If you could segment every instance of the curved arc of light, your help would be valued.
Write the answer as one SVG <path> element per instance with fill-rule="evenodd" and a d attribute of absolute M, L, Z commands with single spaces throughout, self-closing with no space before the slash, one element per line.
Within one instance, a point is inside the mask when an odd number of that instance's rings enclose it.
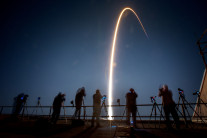
<path fill-rule="evenodd" d="M 108 93 L 109 97 L 108 101 L 109 109 L 109 120 L 112 120 L 112 116 L 111 118 L 112 114 L 113 114 L 111 104 L 112 106 L 112 92 L 113 86 L 112 88 L 113 78 L 113 63 L 114 59 L 115 47 L 117 35 L 118 30 L 120 21 L 124 12 L 127 10 L 128 10 L 132 11 L 138 20 L 147 38 L 148 38 L 148 36 L 141 21 L 136 13 L 133 9 L 126 7 L 128 8 L 124 8 L 120 14 L 116 25 L 116 29 L 115 29 L 113 42 L 111 54 L 110 66 L 109 81 L 109 88 Z"/>

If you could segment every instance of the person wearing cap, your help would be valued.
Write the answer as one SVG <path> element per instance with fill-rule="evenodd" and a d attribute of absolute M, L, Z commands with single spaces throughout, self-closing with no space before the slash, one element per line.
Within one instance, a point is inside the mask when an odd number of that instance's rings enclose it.
<path fill-rule="evenodd" d="M 132 87 L 128 93 L 127 91 L 126 98 L 126 109 L 127 113 L 126 111 L 127 115 L 127 125 L 130 125 L 130 116 L 132 113 L 133 123 L 133 127 L 137 128 L 136 127 L 136 113 L 137 109 L 136 104 L 136 99 L 138 96 L 134 89 Z"/>
<path fill-rule="evenodd" d="M 81 87 L 83 88 L 79 88 L 77 91 L 75 99 L 75 107 L 76 105 L 75 117 L 78 117 L 79 121 L 80 119 L 81 111 L 81 107 L 83 103 L 84 103 L 83 98 L 84 97 L 86 96 L 85 89 L 85 87 Z"/>
<path fill-rule="evenodd" d="M 99 89 L 97 89 L 95 94 L 93 96 L 93 114 L 91 126 L 93 127 L 94 125 L 94 120 L 96 116 L 96 125 L 99 126 L 100 126 L 99 122 L 99 118 L 101 111 L 101 102 L 102 96 Z"/>
<path fill-rule="evenodd" d="M 51 120 L 50 120 L 52 124 L 56 124 L 56 123 L 58 119 L 60 114 L 61 108 L 62 105 L 65 100 L 65 94 L 62 94 L 61 92 L 54 98 L 53 105 L 53 111 Z"/>
<path fill-rule="evenodd" d="M 163 84 L 163 87 L 159 89 L 159 93 L 158 96 L 161 97 L 162 97 L 162 102 L 165 114 L 166 122 L 165 120 L 168 129 L 171 129 L 172 127 L 170 123 L 169 114 L 171 113 L 172 116 L 176 124 L 176 128 L 179 129 L 180 127 L 179 118 L 177 112 L 175 108 L 176 108 L 176 105 L 172 98 L 172 91 L 167 88 L 169 87 L 165 84 L 164 86 Z"/>

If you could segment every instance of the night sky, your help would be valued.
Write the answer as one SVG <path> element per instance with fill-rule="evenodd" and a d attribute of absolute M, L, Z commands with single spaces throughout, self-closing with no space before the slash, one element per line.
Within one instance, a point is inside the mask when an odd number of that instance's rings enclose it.
<path fill-rule="evenodd" d="M 55 96 L 60 92 L 66 93 L 66 100 L 65 105 L 70 105 L 70 101 L 75 99 L 75 94 L 78 88 L 85 86 L 87 95 L 85 101 L 85 105 L 92 105 L 92 97 L 96 89 L 100 89 L 103 94 L 108 94 L 108 84 L 109 64 L 113 35 L 117 19 L 122 9 L 126 7 L 131 7 L 139 16 L 149 36 L 148 40 L 135 16 L 129 11 L 124 14 L 121 22 L 117 40 L 117 47 L 115 57 L 113 95 L 114 105 L 117 98 L 121 99 L 121 104 L 125 104 L 125 94 L 131 87 L 135 89 L 139 96 L 137 100 L 137 104 L 145 104 L 150 103 L 150 96 L 157 95 L 159 86 L 163 84 L 168 84 L 169 88 L 173 91 L 173 98 L 177 103 L 178 95 L 177 87 L 183 89 L 189 102 L 196 102 L 196 96 L 191 95 L 195 90 L 199 90 L 204 70 L 204 65 L 196 43 L 198 39 L 207 27 L 207 1 L 191 0 L 187 1 L 175 0 L 170 1 L 162 0 L 78 0 L 71 1 L 67 0 L 56 1 L 36 0 L 15 1 L 3 0 L 0 3 L 0 92 L 0 105 L 12 105 L 14 97 L 23 92 L 29 95 L 28 101 L 28 105 L 36 105 L 37 97 L 40 96 L 42 105 L 51 105 Z M 161 103 L 161 98 L 157 98 L 158 102 Z"/>

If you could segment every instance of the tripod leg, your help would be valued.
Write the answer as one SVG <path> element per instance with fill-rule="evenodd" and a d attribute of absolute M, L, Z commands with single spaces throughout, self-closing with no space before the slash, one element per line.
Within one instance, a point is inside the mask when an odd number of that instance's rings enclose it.
<path fill-rule="evenodd" d="M 49 119 L 51 115 L 52 106 L 50 108 L 49 115 Z"/>
<path fill-rule="evenodd" d="M 126 106 L 123 113 L 123 114 L 121 118 L 119 126 L 120 126 L 121 123 L 123 119 L 124 115 L 126 111 Z"/>
<path fill-rule="evenodd" d="M 34 108 L 31 114 L 32 116 L 35 110 L 35 108 Z"/>
<path fill-rule="evenodd" d="M 198 101 L 196 105 L 195 112 L 197 110 L 199 115 L 201 115 L 200 104 L 200 100 L 201 102 L 200 97 L 199 95 L 198 97 Z M 198 116 L 196 117 L 197 119 L 197 124 L 198 124 Z M 197 126 L 198 126 L 198 125 L 197 125 Z"/>
<path fill-rule="evenodd" d="M 144 125 L 140 115 L 138 110 L 137 108 L 137 112 L 139 117 L 142 124 L 143 129 L 144 127 Z"/>
<path fill-rule="evenodd" d="M 177 108 L 175 108 L 180 114 L 183 118 L 184 118 L 184 117 L 181 111 Z M 184 122 L 185 124 L 185 119 Z M 179 118 L 179 115 L 178 116 Z"/>
<path fill-rule="evenodd" d="M 22 120 L 24 116 L 24 113 L 25 107 L 23 107 L 22 116 Z"/>
<path fill-rule="evenodd" d="M 184 108 L 184 111 L 185 109 L 188 115 L 189 118 L 190 116 L 190 124 L 193 129 L 192 121 L 189 113 L 186 106 L 185 101 L 190 107 L 190 104 L 186 101 L 184 97 L 182 97 L 183 104 Z M 187 123 L 187 128 L 188 126 L 188 121 Z"/>
<path fill-rule="evenodd" d="M 198 113 L 195 111 L 194 110 L 192 106 L 184 99 L 191 109 L 194 111 L 204 124 L 206 124 L 204 120 L 203 121 L 202 117 L 200 117 Z"/>
<path fill-rule="evenodd" d="M 26 103 L 24 103 L 23 108 L 22 115 L 22 119 L 24 119 L 24 115 L 26 106 Z"/>
<path fill-rule="evenodd" d="M 102 110 L 102 106 L 103 107 L 107 117 L 109 117 L 107 110 L 107 108 L 105 104 L 105 102 L 103 102 L 101 106 L 101 110 Z M 110 126 L 111 126 L 111 122 L 110 119 L 108 123 L 109 125 Z"/>
<path fill-rule="evenodd" d="M 155 113 L 155 129 L 156 127 L 156 120 L 157 116 L 156 118 L 157 113 L 156 112 L 156 103 L 155 105 L 155 111 L 154 109 Z"/>
<path fill-rule="evenodd" d="M 66 125 L 67 124 L 66 111 L 64 105 L 63 107 L 64 111 L 64 116 L 66 121 Z"/>
<path fill-rule="evenodd" d="M 40 102 L 39 105 L 40 109 L 41 107 L 42 115 L 44 114 L 43 111 L 41 104 Z"/>
<path fill-rule="evenodd" d="M 180 94 L 179 96 L 179 100 L 178 101 L 177 107 L 179 110 L 180 98 Z"/>
<path fill-rule="evenodd" d="M 36 111 L 36 117 L 37 115 L 38 105 L 37 104 Z"/>
<path fill-rule="evenodd" d="M 165 120 L 165 119 L 162 113 L 163 105 L 161 105 L 161 111 L 158 106 L 157 104 L 158 111 L 159 109 L 160 114 L 159 127 L 160 129 L 160 124 L 162 116 L 164 120 Z"/>
<path fill-rule="evenodd" d="M 186 111 L 188 115 L 189 118 L 190 116 L 190 122 L 192 122 L 189 112 L 186 106 Z"/>
<path fill-rule="evenodd" d="M 181 105 L 182 109 L 182 115 L 183 115 L 186 128 L 188 128 L 188 124 L 185 113 L 185 107 L 186 109 L 184 101 L 184 97 L 180 97 L 182 98 L 182 107 Z"/>
<path fill-rule="evenodd" d="M 163 115 L 162 114 L 162 108 L 161 106 L 161 111 L 158 105 L 157 104 L 156 102 L 155 105 L 155 109 L 156 109 L 156 107 L 160 113 L 160 119 L 161 121 L 161 117 L 163 117 L 163 119 L 165 119 Z M 156 112 L 156 110 L 155 111 L 155 118 L 157 113 Z M 159 129 L 160 127 L 160 121 L 159 122 Z M 155 119 L 155 120 L 156 120 L 157 119 Z"/>
<path fill-rule="evenodd" d="M 207 109 L 207 105 L 200 97 L 200 101 L 206 106 Z"/>
<path fill-rule="evenodd" d="M 148 122 L 148 128 L 149 126 L 149 121 L 151 121 L 152 114 L 154 109 L 154 103 L 152 109 L 150 116 L 150 118 Z"/>

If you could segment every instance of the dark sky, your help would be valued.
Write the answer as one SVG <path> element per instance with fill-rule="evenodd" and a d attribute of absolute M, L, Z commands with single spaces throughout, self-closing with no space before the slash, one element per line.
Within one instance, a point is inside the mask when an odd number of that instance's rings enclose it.
<path fill-rule="evenodd" d="M 164 0 L 79 0 L 70 1 L 68 0 L 52 1 L 40 0 L 12 1 L 4 0 L 0 2 L 0 39 L 0 105 L 12 105 L 14 97 L 23 92 L 29 94 L 28 105 L 35 105 L 37 97 L 41 96 L 41 101 L 42 105 L 51 105 L 55 96 L 60 91 L 66 94 L 66 101 L 65 105 L 70 105 L 70 101 L 74 99 L 76 91 L 79 87 L 85 86 L 87 95 L 85 104 L 92 105 L 92 96 L 97 88 L 101 90 L 102 94 L 107 94 L 108 88 L 109 61 L 113 35 L 117 19 L 122 9 L 127 6 L 132 8 L 139 16 L 150 38 L 146 38 L 135 16 L 130 12 L 126 12 L 123 16 L 118 34 L 117 47 L 115 57 L 116 65 L 114 69 L 114 104 L 117 98 L 121 98 L 121 104 L 125 103 L 125 93 L 132 87 L 136 90 L 139 96 L 137 100 L 138 104 L 150 103 L 150 96 L 157 95 L 159 86 L 166 83 L 173 92 L 175 101 L 178 101 L 178 95 L 177 88 L 182 88 L 185 92 L 187 101 L 195 102 L 196 97 L 191 94 L 200 87 L 204 70 L 204 66 L 196 42 L 203 32 L 207 27 L 207 1 L 191 0 L 187 1 L 181 0 L 168 1 Z"/>

